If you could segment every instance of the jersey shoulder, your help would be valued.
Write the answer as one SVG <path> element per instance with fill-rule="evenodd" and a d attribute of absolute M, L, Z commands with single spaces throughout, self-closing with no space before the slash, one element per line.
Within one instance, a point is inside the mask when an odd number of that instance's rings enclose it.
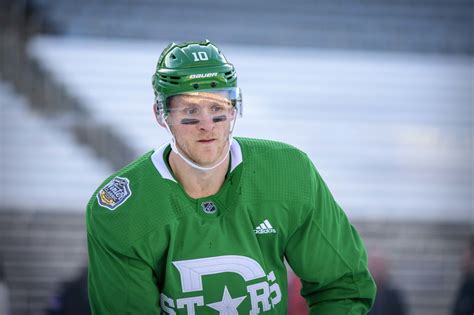
<path fill-rule="evenodd" d="M 289 144 L 277 141 L 264 139 L 249 138 L 239 137 L 234 138 L 237 140 L 241 147 L 244 152 L 251 156 L 263 154 L 273 153 L 276 151 L 286 151 L 296 153 L 305 157 L 307 157 L 305 153 L 293 146 Z"/>
<path fill-rule="evenodd" d="M 306 172 L 308 167 L 311 162 L 306 153 L 295 147 L 289 144 L 277 141 L 260 139 L 246 138 L 237 138 L 242 150 L 243 158 L 248 166 L 270 166 L 274 173 L 277 173 L 289 168 L 293 172 L 298 172 L 296 173 Z"/>
<path fill-rule="evenodd" d="M 169 200 L 168 196 L 170 187 L 166 179 L 162 177 L 155 167 L 151 159 L 154 151 L 150 151 L 144 155 L 107 178 L 98 188 L 92 196 L 87 206 L 86 221 L 87 231 L 95 237 L 105 240 L 113 247 L 124 247 L 147 234 L 171 219 L 170 213 L 166 211 Z"/>
<path fill-rule="evenodd" d="M 114 210 L 126 201 L 130 197 L 132 193 L 130 189 L 130 182 L 140 181 L 144 180 L 140 175 L 148 173 L 149 161 L 153 151 L 150 151 L 114 173 L 102 182 L 98 187 L 88 202 L 88 207 L 94 206 L 96 200 L 98 201 L 98 205 L 102 206 L 110 210 Z"/>
<path fill-rule="evenodd" d="M 255 191 L 259 191 L 259 195 L 268 198 L 302 200 L 309 194 L 311 187 L 311 174 L 314 167 L 307 155 L 302 151 L 291 145 L 276 141 L 245 138 L 236 138 L 242 149 L 243 159 L 246 171 L 243 180 L 246 180 L 246 185 Z"/>

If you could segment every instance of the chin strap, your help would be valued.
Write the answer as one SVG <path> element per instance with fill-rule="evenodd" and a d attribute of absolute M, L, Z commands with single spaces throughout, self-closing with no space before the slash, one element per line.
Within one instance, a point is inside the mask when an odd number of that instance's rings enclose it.
<path fill-rule="evenodd" d="M 232 134 L 235 124 L 236 119 L 236 115 L 235 115 L 229 135 L 228 142 L 228 147 L 224 156 L 221 160 L 212 166 L 206 167 L 200 165 L 192 161 L 183 154 L 180 151 L 177 146 L 175 137 L 172 133 L 170 128 L 163 114 L 162 113 L 161 117 L 164 124 L 171 138 L 170 144 L 173 152 L 177 154 L 181 158 L 190 166 L 198 170 L 205 172 L 211 171 L 219 166 L 226 160 L 230 153 L 231 144 L 233 139 Z"/>

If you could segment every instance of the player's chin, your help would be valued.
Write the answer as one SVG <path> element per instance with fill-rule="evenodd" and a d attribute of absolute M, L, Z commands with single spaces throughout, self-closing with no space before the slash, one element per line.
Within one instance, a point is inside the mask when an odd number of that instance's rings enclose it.
<path fill-rule="evenodd" d="M 221 150 L 217 150 L 213 149 L 215 150 L 202 151 L 199 157 L 200 163 L 198 164 L 205 166 L 212 166 L 214 165 L 221 160 L 222 156 L 223 155 Z"/>
<path fill-rule="evenodd" d="M 218 159 L 217 155 L 215 154 L 212 154 L 208 155 L 202 155 L 200 158 L 200 164 L 204 166 L 211 166 L 215 164 Z"/>

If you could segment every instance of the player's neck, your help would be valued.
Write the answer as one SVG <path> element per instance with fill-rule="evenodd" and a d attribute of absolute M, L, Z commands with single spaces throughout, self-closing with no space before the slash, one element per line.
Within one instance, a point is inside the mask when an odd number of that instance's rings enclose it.
<path fill-rule="evenodd" d="M 216 194 L 223 185 L 229 165 L 229 157 L 227 157 L 225 161 L 214 169 L 208 171 L 204 171 L 194 168 L 188 164 L 174 152 L 171 152 L 169 158 L 169 162 L 175 177 L 189 196 L 196 199 L 205 197 Z"/>

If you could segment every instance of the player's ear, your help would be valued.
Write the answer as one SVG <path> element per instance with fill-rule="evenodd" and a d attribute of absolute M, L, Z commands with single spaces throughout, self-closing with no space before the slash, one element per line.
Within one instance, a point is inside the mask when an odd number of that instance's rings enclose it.
<path fill-rule="evenodd" d="M 163 121 L 163 116 L 161 114 L 159 108 L 158 110 L 158 106 L 155 102 L 153 105 L 153 110 L 155 118 L 160 126 L 164 127 L 164 128 L 166 127 Z"/>

